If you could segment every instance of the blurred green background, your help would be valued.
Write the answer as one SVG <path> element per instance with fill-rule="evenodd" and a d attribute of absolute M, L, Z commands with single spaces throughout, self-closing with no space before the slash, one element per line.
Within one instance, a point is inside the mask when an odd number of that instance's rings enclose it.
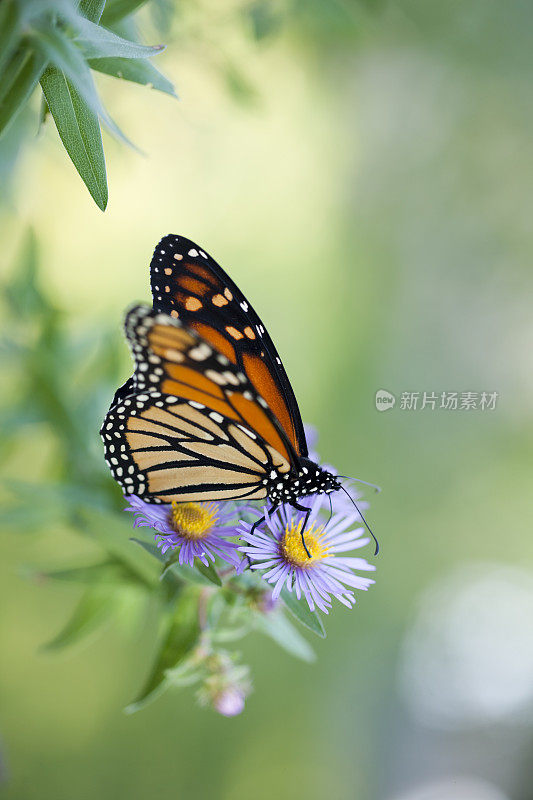
<path fill-rule="evenodd" d="M 175 81 L 180 100 L 102 76 L 97 83 L 115 118 L 145 156 L 104 137 L 111 199 L 104 215 L 94 205 L 49 124 L 23 150 L 0 214 L 3 281 L 14 281 L 27 228 L 34 228 L 44 290 L 67 314 L 64 323 L 73 341 L 83 334 L 79 365 L 91 362 L 91 341 L 112 330 L 124 379 L 131 369 L 120 329 L 123 310 L 133 300 L 149 300 L 148 266 L 154 244 L 167 232 L 184 234 L 212 252 L 256 306 L 282 355 L 306 421 L 320 429 L 320 455 L 343 473 L 380 483 L 385 491 L 370 499 L 369 517 L 381 543 L 375 584 L 351 613 L 339 605 L 326 619 L 328 639 L 316 642 L 317 663 L 302 665 L 259 636 L 248 637 L 241 648 L 253 671 L 254 691 L 242 716 L 229 720 L 197 708 L 190 692 L 170 693 L 133 717 L 122 712 L 143 681 L 154 647 L 153 614 L 134 627 L 125 602 L 123 625 L 113 624 L 88 644 L 55 655 L 38 649 L 61 629 L 81 591 L 75 585 L 25 580 L 23 566 L 69 564 L 92 557 L 96 548 L 66 524 L 40 517 L 40 495 L 26 499 L 34 522 L 24 534 L 4 524 L 1 541 L 0 737 L 6 799 L 86 798 L 356 798 L 360 800 L 525 800 L 532 797 L 533 635 L 531 405 L 533 141 L 533 5 L 523 2 L 402 0 L 395 2 L 228 3 L 181 3 L 163 40 L 169 46 L 156 65 Z M 10 480 L 45 481 L 54 476 L 58 445 L 47 425 L 36 420 L 20 428 L 2 453 L 2 471 Z M 497 391 L 496 410 L 401 410 L 403 392 Z M 84 411 L 95 441 L 111 395 L 102 394 Z M 386 413 L 375 410 L 375 394 L 380 388 L 395 393 L 398 403 Z M 21 378 L 11 357 L 3 393 Z M 259 8 L 267 28 L 253 28 Z M 70 364 L 65 384 L 79 379 Z"/>

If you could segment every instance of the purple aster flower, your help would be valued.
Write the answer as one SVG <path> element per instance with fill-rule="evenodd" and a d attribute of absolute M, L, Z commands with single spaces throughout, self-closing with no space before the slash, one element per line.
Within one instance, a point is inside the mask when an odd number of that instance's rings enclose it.
<path fill-rule="evenodd" d="M 170 505 L 156 505 L 147 503 L 135 495 L 129 495 L 127 509 L 135 515 L 134 527 L 151 527 L 156 531 L 155 540 L 162 553 L 179 548 L 179 563 L 193 566 L 195 556 L 206 566 L 218 556 L 236 568 L 240 568 L 242 560 L 238 551 L 238 545 L 230 539 L 238 534 L 234 520 L 235 516 L 235 506 L 231 503 L 198 502 L 174 503 Z"/>
<path fill-rule="evenodd" d="M 360 519 L 354 508 L 349 514 L 334 513 L 326 528 L 321 520 L 322 496 L 311 497 L 311 511 L 304 535 L 307 552 L 302 542 L 301 530 L 305 514 L 285 504 L 270 516 L 264 508 L 265 520 L 264 528 L 251 533 L 252 524 L 241 522 L 239 534 L 248 545 L 240 548 L 250 559 L 252 569 L 263 571 L 263 579 L 274 585 L 272 596 L 277 598 L 285 585 L 289 591 L 295 591 L 297 597 L 305 596 L 311 610 L 318 608 L 327 614 L 331 604 L 331 597 L 335 597 L 349 608 L 356 602 L 352 589 L 366 590 L 374 580 L 354 574 L 353 570 L 373 571 L 375 567 L 367 563 L 365 559 L 345 556 L 344 553 L 360 548 L 369 542 L 369 538 L 362 538 L 364 528 L 354 527 Z"/>

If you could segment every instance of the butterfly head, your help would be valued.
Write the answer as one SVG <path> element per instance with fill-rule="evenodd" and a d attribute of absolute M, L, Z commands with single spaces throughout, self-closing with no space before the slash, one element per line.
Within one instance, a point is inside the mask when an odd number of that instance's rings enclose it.
<path fill-rule="evenodd" d="M 336 491 L 341 488 L 340 482 L 336 476 L 309 459 L 303 457 L 300 462 L 300 469 L 299 474 L 302 479 L 302 494 L 319 493 L 330 493 Z"/>

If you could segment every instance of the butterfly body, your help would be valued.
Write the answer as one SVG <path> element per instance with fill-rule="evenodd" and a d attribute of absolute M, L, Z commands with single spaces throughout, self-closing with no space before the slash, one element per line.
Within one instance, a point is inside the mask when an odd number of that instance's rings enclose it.
<path fill-rule="evenodd" d="M 183 237 L 169 235 L 156 246 L 151 266 L 153 308 L 138 305 L 128 312 L 125 323 L 126 335 L 135 363 L 135 374 L 118 390 L 101 429 L 106 459 L 113 475 L 126 494 L 135 494 L 147 502 L 162 503 L 213 500 L 269 500 L 273 507 L 288 502 L 298 508 L 298 499 L 314 493 L 329 493 L 341 488 L 337 478 L 310 460 L 299 410 L 280 358 L 259 317 L 227 274 L 201 248 Z"/>
<path fill-rule="evenodd" d="M 301 458 L 297 469 L 278 477 L 272 473 L 267 480 L 267 495 L 272 504 L 277 505 L 282 503 L 296 504 L 301 497 L 319 493 L 330 493 L 340 488 L 340 483 L 334 475 L 323 469 L 314 462 L 307 458 Z"/>

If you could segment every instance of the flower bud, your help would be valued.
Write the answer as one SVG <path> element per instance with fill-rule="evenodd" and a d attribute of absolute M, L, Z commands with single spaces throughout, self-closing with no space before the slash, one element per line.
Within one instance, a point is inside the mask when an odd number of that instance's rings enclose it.
<path fill-rule="evenodd" d="M 216 711 L 222 715 L 228 717 L 236 716 L 244 710 L 245 702 L 245 693 L 240 689 L 235 687 L 229 686 L 219 693 L 213 700 L 213 706 Z"/>

